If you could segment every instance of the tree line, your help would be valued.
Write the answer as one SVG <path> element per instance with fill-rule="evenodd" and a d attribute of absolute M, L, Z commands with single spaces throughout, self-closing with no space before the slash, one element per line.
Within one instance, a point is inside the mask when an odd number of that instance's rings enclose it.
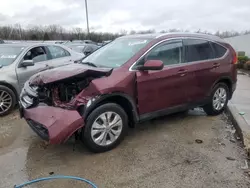
<path fill-rule="evenodd" d="M 38 26 L 34 26 L 26 28 L 22 28 L 20 24 L 8 26 L 0 26 L 0 39 L 9 40 L 84 40 L 89 39 L 97 42 L 101 42 L 107 40 L 112 40 L 120 36 L 130 34 L 141 34 L 154 33 L 157 31 L 153 30 L 136 31 L 132 30 L 130 31 L 122 30 L 118 33 L 96 32 L 91 32 L 87 35 L 86 31 L 81 28 L 72 28 L 71 30 L 67 30 L 60 25 Z M 222 38 L 226 38 L 236 36 L 247 34 L 250 34 L 250 30 L 240 32 L 234 31 L 219 31 L 212 33 L 206 31 L 198 30 L 197 33 L 201 33 L 212 34 L 216 35 Z M 179 32 L 185 30 L 172 29 L 164 30 L 160 31 L 161 33 L 174 32 Z"/>

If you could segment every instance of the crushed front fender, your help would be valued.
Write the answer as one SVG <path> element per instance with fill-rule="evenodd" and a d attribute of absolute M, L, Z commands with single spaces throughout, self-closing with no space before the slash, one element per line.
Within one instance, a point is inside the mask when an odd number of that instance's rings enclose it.
<path fill-rule="evenodd" d="M 42 138 L 49 141 L 52 144 L 59 144 L 66 141 L 70 136 L 76 132 L 76 131 L 84 126 L 84 120 L 76 110 L 68 110 L 60 108 L 53 107 L 47 106 L 39 106 L 37 107 L 28 109 L 24 109 L 24 117 L 32 129 Z"/>

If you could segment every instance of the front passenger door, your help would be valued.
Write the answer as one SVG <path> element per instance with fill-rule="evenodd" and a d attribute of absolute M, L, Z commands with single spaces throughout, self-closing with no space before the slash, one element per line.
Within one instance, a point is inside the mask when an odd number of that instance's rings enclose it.
<path fill-rule="evenodd" d="M 25 82 L 33 75 L 38 72 L 46 69 L 47 65 L 48 55 L 46 52 L 45 48 L 43 46 L 39 46 L 37 47 L 31 48 L 24 56 L 16 69 L 16 71 L 18 79 L 20 89 L 23 87 Z M 34 66 L 20 67 L 19 65 L 25 60 L 33 60 L 34 64 Z"/>
<path fill-rule="evenodd" d="M 161 60 L 164 64 L 163 70 L 157 71 L 136 71 L 137 81 L 138 102 L 138 106 L 140 115 L 180 106 L 184 105 L 188 102 L 186 92 L 189 88 L 189 84 L 191 83 L 194 78 L 188 71 L 182 63 L 183 59 L 183 49 L 182 40 L 172 40 L 170 41 L 164 42 L 153 48 L 143 59 L 139 61 L 137 65 L 140 65 L 144 63 L 148 60 Z"/>

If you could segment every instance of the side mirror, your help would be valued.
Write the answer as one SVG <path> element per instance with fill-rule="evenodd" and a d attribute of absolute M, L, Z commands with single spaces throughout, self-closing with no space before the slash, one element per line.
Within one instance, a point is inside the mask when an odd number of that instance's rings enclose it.
<path fill-rule="evenodd" d="M 163 62 L 160 60 L 147 60 L 144 65 L 141 65 L 137 67 L 137 70 L 145 71 L 152 70 L 162 70 L 164 66 Z"/>
<path fill-rule="evenodd" d="M 23 67 L 34 66 L 34 64 L 33 60 L 22 60 L 24 61 L 20 63 L 22 64 L 19 65 L 19 67 Z"/>

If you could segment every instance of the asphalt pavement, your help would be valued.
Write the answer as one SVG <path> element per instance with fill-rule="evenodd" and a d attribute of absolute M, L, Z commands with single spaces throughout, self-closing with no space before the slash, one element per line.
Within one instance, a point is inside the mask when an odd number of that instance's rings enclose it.
<path fill-rule="evenodd" d="M 115 149 L 106 153 L 96 154 L 88 152 L 84 146 L 78 141 L 74 149 L 72 140 L 62 145 L 52 146 L 45 143 L 31 131 L 24 121 L 19 119 L 17 112 L 0 119 L 0 188 L 12 188 L 15 184 L 19 184 L 35 178 L 58 174 L 78 176 L 89 179 L 95 183 L 101 188 L 140 188 L 223 188 L 250 188 L 250 178 L 246 172 L 246 153 L 242 147 L 242 143 L 238 140 L 233 127 L 228 120 L 226 115 L 211 117 L 206 116 L 203 111 L 196 109 L 185 113 L 181 113 L 150 121 L 136 126 L 136 129 L 130 129 L 128 135 L 122 143 Z M 58 180 L 45 183 L 41 183 L 29 187 L 40 188 L 64 188 L 89 187 L 74 181 Z"/>

